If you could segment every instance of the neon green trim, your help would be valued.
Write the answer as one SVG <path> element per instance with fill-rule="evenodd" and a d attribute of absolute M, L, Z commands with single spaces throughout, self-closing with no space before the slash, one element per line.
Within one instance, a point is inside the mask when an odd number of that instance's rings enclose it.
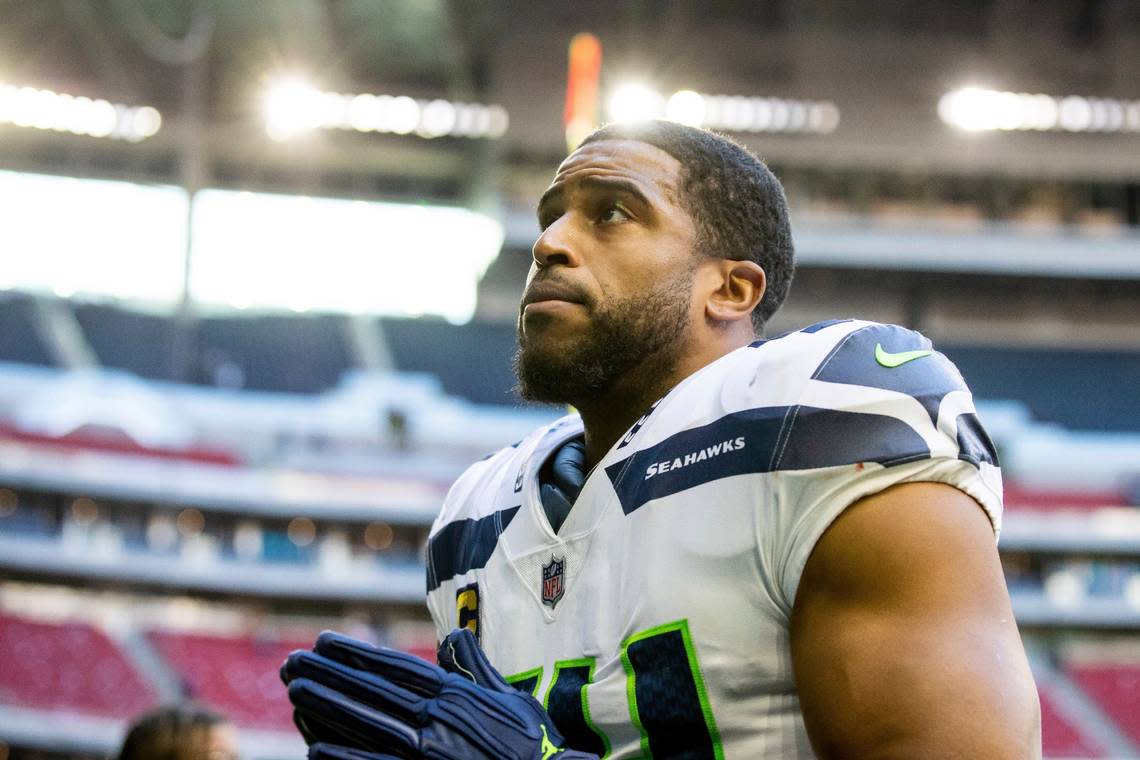
<path fill-rule="evenodd" d="M 542 701 L 543 708 L 548 710 L 549 699 L 555 685 L 558 681 L 560 672 L 563 668 L 580 667 L 589 667 L 586 681 L 580 689 L 581 706 L 584 720 L 587 726 L 602 742 L 604 749 L 603 758 L 608 757 L 612 751 L 612 747 L 607 735 L 596 726 L 591 717 L 589 708 L 587 687 L 594 682 L 593 680 L 596 662 L 596 658 L 589 657 L 561 660 L 555 662 L 552 677 Z"/>
<path fill-rule="evenodd" d="M 581 689 L 581 702 L 584 720 L 588 728 L 601 739 L 603 746 L 602 760 L 609 757 L 612 751 L 611 743 L 605 732 L 600 729 L 593 721 L 590 712 L 588 702 L 588 693 L 587 688 L 589 684 L 593 682 L 594 669 L 592 665 L 588 676 L 588 683 L 583 685 Z"/>
<path fill-rule="evenodd" d="M 888 368 L 895 368 L 911 361 L 929 356 L 935 353 L 931 350 L 917 350 L 894 353 L 890 353 L 883 349 L 881 343 L 877 343 L 875 349 L 875 359 L 882 366 Z"/>
<path fill-rule="evenodd" d="M 659 635 L 675 631 L 680 631 L 694 685 L 697 693 L 705 723 L 712 743 L 716 760 L 724 760 L 724 751 L 709 700 L 703 677 L 686 619 L 663 624 L 635 634 L 624 642 L 621 649 L 621 658 L 627 677 L 627 699 L 629 703 L 632 722 L 638 729 L 641 735 L 641 747 L 644 758 L 652 758 L 647 733 L 642 724 L 637 708 L 635 675 L 628 653 L 629 646 L 637 642 Z"/>
<path fill-rule="evenodd" d="M 512 675 L 504 677 L 504 680 L 513 685 L 521 681 L 524 681 L 535 676 L 535 684 L 532 690 L 532 696 L 537 697 L 538 690 L 541 685 L 542 679 L 543 667 L 539 667 Z"/>
<path fill-rule="evenodd" d="M 724 760 L 724 752 L 715 719 L 712 711 L 702 673 L 686 620 L 680 620 L 679 625 L 687 655 L 690 669 L 698 695 L 705 721 L 712 743 L 716 760 Z"/>

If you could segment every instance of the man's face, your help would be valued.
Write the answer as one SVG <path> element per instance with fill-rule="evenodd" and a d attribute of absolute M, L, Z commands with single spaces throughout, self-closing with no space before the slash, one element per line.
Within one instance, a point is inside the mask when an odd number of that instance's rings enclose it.
<path fill-rule="evenodd" d="M 694 225 L 687 211 L 681 206 L 679 182 L 680 164 L 666 152 L 645 143 L 627 140 L 608 140 L 587 144 L 565 159 L 539 204 L 538 213 L 543 231 L 533 247 L 534 257 L 520 309 L 518 332 L 520 347 L 516 362 L 521 395 L 532 400 L 581 404 L 605 395 L 615 380 L 639 365 L 667 371 L 678 354 L 688 326 L 701 312 L 692 308 L 693 275 L 697 262 Z"/>

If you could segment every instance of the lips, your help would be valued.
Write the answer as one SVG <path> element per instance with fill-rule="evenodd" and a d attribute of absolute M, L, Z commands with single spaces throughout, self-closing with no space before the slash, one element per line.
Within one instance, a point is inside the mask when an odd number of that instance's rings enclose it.
<path fill-rule="evenodd" d="M 525 309 L 528 305 L 544 301 L 563 301 L 573 303 L 584 304 L 586 300 L 585 296 L 578 289 L 563 283 L 547 282 L 535 282 L 529 287 L 524 295 L 521 306 Z"/>

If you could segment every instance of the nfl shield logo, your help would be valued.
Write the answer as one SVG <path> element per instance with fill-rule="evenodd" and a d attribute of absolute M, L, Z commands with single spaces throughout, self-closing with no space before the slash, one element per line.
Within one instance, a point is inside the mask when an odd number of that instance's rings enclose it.
<path fill-rule="evenodd" d="M 550 563 L 543 565 L 542 570 L 543 579 L 542 588 L 542 602 L 553 609 L 563 596 L 564 590 L 564 582 L 565 558 L 559 558 L 552 555 Z"/>

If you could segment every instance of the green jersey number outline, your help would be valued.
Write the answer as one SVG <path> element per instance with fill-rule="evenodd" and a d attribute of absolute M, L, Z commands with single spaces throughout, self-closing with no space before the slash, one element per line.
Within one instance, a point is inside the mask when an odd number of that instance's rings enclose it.
<path fill-rule="evenodd" d="M 652 759 L 654 746 L 676 749 L 675 741 L 682 737 L 690 743 L 683 754 L 683 758 L 723 760 L 724 752 L 687 621 L 682 619 L 633 634 L 622 643 L 620 657 L 626 676 L 626 690 L 630 719 L 641 735 L 642 758 Z M 558 725 L 578 737 L 578 749 L 595 751 L 603 759 L 612 753 L 611 740 L 591 719 L 587 687 L 593 682 L 595 658 L 577 658 L 555 661 L 553 674 L 542 700 L 544 708 L 551 708 L 551 696 L 556 697 L 551 716 Z M 506 677 L 507 681 L 537 698 L 544 668 L 540 667 Z M 567 699 L 574 690 L 579 691 L 579 699 Z"/>

